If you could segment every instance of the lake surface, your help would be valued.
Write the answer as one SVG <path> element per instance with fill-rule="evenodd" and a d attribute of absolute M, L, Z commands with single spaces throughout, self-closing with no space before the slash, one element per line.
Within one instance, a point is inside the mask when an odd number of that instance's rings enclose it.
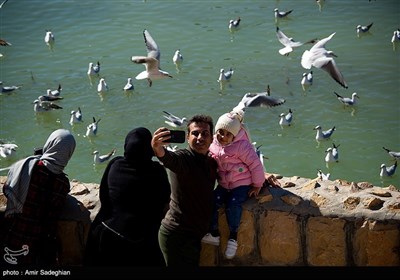
<path fill-rule="evenodd" d="M 99 183 L 106 165 L 94 166 L 92 152 L 98 150 L 102 155 L 116 148 L 116 155 L 122 155 L 125 135 L 134 127 L 144 126 L 153 131 L 165 125 L 162 110 L 187 118 L 198 113 L 210 114 L 216 122 L 219 116 L 235 107 L 246 92 L 263 92 L 269 84 L 272 96 L 285 98 L 286 102 L 281 106 L 270 108 L 248 108 L 244 119 L 253 139 L 268 158 L 265 162 L 265 171 L 284 175 L 315 178 L 318 169 L 331 174 L 331 179 L 343 179 L 356 182 L 367 181 L 377 186 L 400 185 L 400 170 L 391 178 L 382 180 L 379 176 L 380 164 L 392 165 L 394 161 L 381 147 L 400 151 L 400 98 L 400 43 L 394 51 L 391 41 L 393 32 L 400 27 L 400 3 L 396 0 L 378 1 L 324 1 L 321 8 L 316 1 L 89 1 L 65 1 L 9 0 L 0 10 L 0 37 L 13 44 L 8 47 L 0 47 L 0 79 L 4 85 L 22 85 L 14 94 L 0 95 L 0 137 L 2 141 L 16 143 L 19 147 L 15 159 L 0 159 L 0 168 L 5 168 L 17 160 L 31 154 L 34 147 L 41 146 L 53 130 L 60 128 L 71 129 L 77 140 L 77 148 L 65 171 L 70 179 Z M 338 56 L 335 60 L 348 84 L 348 89 L 344 89 L 325 72 L 314 68 L 314 84 L 304 93 L 300 83 L 304 70 L 300 64 L 302 53 L 312 45 L 299 46 L 287 57 L 277 53 L 282 46 L 275 35 L 276 25 L 288 36 L 303 42 L 316 38 L 321 39 L 337 32 L 326 46 Z M 161 50 L 161 68 L 171 74 L 174 78 L 155 81 L 150 88 L 145 80 L 134 79 L 145 68 L 130 61 L 131 55 L 146 55 L 142 31 L 148 29 Z M 62 100 L 57 103 L 64 109 L 43 113 L 34 113 L 32 102 L 49 88 L 54 89 L 62 84 Z M 97 91 L 98 77 L 90 80 L 87 75 L 88 63 L 101 62 L 101 76 L 106 79 L 110 90 L 100 97 Z M 356 108 L 344 108 L 335 97 L 334 91 L 346 97 L 357 91 L 360 98 Z M 324 130 L 335 126 L 336 130 L 330 140 L 318 143 L 315 139 L 315 125 L 320 125 Z M 324 160 L 325 150 L 334 144 L 339 146 L 339 162 L 327 166 Z M 279 127 L 279 114 L 291 108 L 294 118 L 292 127 Z M 235 70 L 230 82 L 221 88 L 217 80 L 221 68 Z M 69 120 L 71 110 L 75 110 L 80 106 L 85 123 L 70 127 Z M 86 127 L 93 118 L 100 119 L 97 137 L 85 137 Z M 288 18 L 274 22 L 274 8 L 293 11 Z M 176 49 L 180 49 L 184 58 L 181 68 L 177 69 L 171 60 Z M 368 35 L 357 38 L 356 25 L 366 25 L 374 22 Z M 46 29 L 52 30 L 56 40 L 52 50 L 44 43 Z M 228 29 L 228 21 L 241 16 L 240 29 L 232 34 Z M 133 77 L 135 89 L 132 93 L 125 93 L 122 89 L 129 77 Z"/>

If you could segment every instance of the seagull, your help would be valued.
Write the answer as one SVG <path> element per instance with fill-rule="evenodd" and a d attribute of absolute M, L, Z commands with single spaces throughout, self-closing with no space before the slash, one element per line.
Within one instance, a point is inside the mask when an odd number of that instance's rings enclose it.
<path fill-rule="evenodd" d="M 110 160 L 113 155 L 115 154 L 116 150 L 117 149 L 114 149 L 108 153 L 104 155 L 99 155 L 99 151 L 97 151 L 97 150 L 93 152 L 94 158 L 94 164 L 99 164 L 104 163 L 109 160 Z"/>
<path fill-rule="evenodd" d="M 396 48 L 396 43 L 400 42 L 400 29 L 395 30 L 393 33 L 393 37 L 392 35 L 391 41 L 393 45 L 393 50 L 397 49 Z"/>
<path fill-rule="evenodd" d="M 87 73 L 87 74 L 92 76 L 93 75 L 98 75 L 100 71 L 100 62 L 98 61 L 95 66 L 92 62 L 89 63 L 89 67 Z"/>
<path fill-rule="evenodd" d="M 185 117 L 181 118 L 174 115 L 166 111 L 164 111 L 162 112 L 166 115 L 163 116 L 167 119 L 165 122 L 167 124 L 173 127 L 180 127 L 188 123 L 187 119 Z"/>
<path fill-rule="evenodd" d="M 59 96 L 61 94 L 61 90 L 62 90 L 61 84 L 59 84 L 57 89 L 53 90 L 49 89 L 47 89 L 47 95 L 50 96 Z"/>
<path fill-rule="evenodd" d="M 313 71 L 311 71 L 308 73 L 304 72 L 302 77 L 301 84 L 304 92 L 305 91 L 313 84 Z"/>
<path fill-rule="evenodd" d="M 359 37 L 363 34 L 369 31 L 373 24 L 374 23 L 370 23 L 370 24 L 366 26 L 362 25 L 357 25 L 356 30 L 358 38 Z"/>
<path fill-rule="evenodd" d="M 134 86 L 132 82 L 132 78 L 129 78 L 128 77 L 127 82 L 123 89 L 125 91 L 129 91 L 134 90 Z"/>
<path fill-rule="evenodd" d="M 352 106 L 356 104 L 356 98 L 360 98 L 359 97 L 356 92 L 353 92 L 352 96 L 351 98 L 345 97 L 342 96 L 335 92 L 334 93 L 337 97 L 338 100 L 346 106 Z"/>
<path fill-rule="evenodd" d="M 336 146 L 333 142 L 332 144 L 333 146 L 332 151 L 332 155 L 334 159 L 338 162 L 339 155 L 338 148 L 340 145 L 340 144 Z"/>
<path fill-rule="evenodd" d="M 239 16 L 236 20 L 231 19 L 229 22 L 228 27 L 228 28 L 231 32 L 239 29 L 239 26 L 241 19 Z"/>
<path fill-rule="evenodd" d="M 252 142 L 252 144 L 263 166 L 264 166 L 264 159 L 268 159 L 268 157 L 267 157 L 262 153 L 261 149 L 260 149 L 262 145 L 256 146 L 257 143 L 256 142 Z"/>
<path fill-rule="evenodd" d="M 219 77 L 217 81 L 221 83 L 221 82 L 225 82 L 230 81 L 231 77 L 232 78 L 234 71 L 231 67 L 229 71 L 226 71 L 222 68 L 221 67 Z"/>
<path fill-rule="evenodd" d="M 11 158 L 15 156 L 16 152 L 16 151 L 18 147 L 16 144 L 8 143 L 1 143 L 0 146 L 0 156 L 4 158 Z"/>
<path fill-rule="evenodd" d="M 293 10 L 285 11 L 279 11 L 279 9 L 277 8 L 274 9 L 274 14 L 276 19 L 281 18 L 283 18 L 289 15 Z"/>
<path fill-rule="evenodd" d="M 282 55 L 288 56 L 293 50 L 293 48 L 301 46 L 304 44 L 311 43 L 315 43 L 316 41 L 316 39 L 314 39 L 304 43 L 298 41 L 294 41 L 293 38 L 290 38 L 283 33 L 279 28 L 277 25 L 276 30 L 276 34 L 278 39 L 281 44 L 285 46 L 285 47 L 279 50 L 279 53 Z"/>
<path fill-rule="evenodd" d="M 279 125 L 284 126 L 290 126 L 293 118 L 293 115 L 291 109 L 289 109 L 289 112 L 287 114 L 283 113 L 280 114 L 280 116 Z"/>
<path fill-rule="evenodd" d="M 248 107 L 270 107 L 277 106 L 283 104 L 286 100 L 282 98 L 276 98 L 269 96 L 269 92 L 263 92 L 259 93 L 245 93 L 241 100 L 236 107 L 233 108 L 234 111 L 239 110 L 243 110 Z"/>
<path fill-rule="evenodd" d="M 0 45 L 3 46 L 10 46 L 13 45 L 4 39 L 0 39 Z"/>
<path fill-rule="evenodd" d="M 167 72 L 160 69 L 160 52 L 159 48 L 149 32 L 145 29 L 143 32 L 144 40 L 146 45 L 147 51 L 147 56 L 132 56 L 131 61 L 137 64 L 144 64 L 146 69 L 140 73 L 134 78 L 138 79 L 136 80 L 147 79 L 150 88 L 152 85 L 152 80 L 161 79 L 168 77 L 172 78 L 172 76 Z"/>
<path fill-rule="evenodd" d="M 380 177 L 388 177 L 393 176 L 396 170 L 397 166 L 397 160 L 394 164 L 388 167 L 385 164 L 381 164 L 380 169 Z"/>
<path fill-rule="evenodd" d="M 97 135 L 98 127 L 98 123 L 99 123 L 101 119 L 98 119 L 97 122 L 94 116 L 93 118 L 93 122 L 87 126 L 86 136 L 88 137 L 91 136 L 95 136 Z"/>
<path fill-rule="evenodd" d="M 0 92 L 3 93 L 10 93 L 15 90 L 20 88 L 22 86 L 14 86 L 16 85 L 10 86 L 3 86 L 3 83 L 4 82 L 0 81 Z"/>
<path fill-rule="evenodd" d="M 335 130 L 336 129 L 335 126 L 325 131 L 323 131 L 321 126 L 319 125 L 318 125 L 312 130 L 317 130 L 317 132 L 315 138 L 317 141 L 329 139 Z"/>
<path fill-rule="evenodd" d="M 384 147 L 382 147 L 390 156 L 397 160 L 400 159 L 400 152 L 396 152 L 391 150 Z"/>
<path fill-rule="evenodd" d="M 34 104 L 34 111 L 37 112 L 45 112 L 60 109 L 62 109 L 62 107 L 58 105 L 53 102 L 49 101 L 41 101 L 38 99 L 37 99 L 31 104 Z"/>
<path fill-rule="evenodd" d="M 109 90 L 107 89 L 109 89 L 107 84 L 104 78 L 101 78 L 98 83 L 97 87 L 97 91 L 100 93 L 107 91 Z"/>
<path fill-rule="evenodd" d="M 4 4 L 9 0 L 4 0 L 0 5 L 0 9 L 3 8 Z"/>
<path fill-rule="evenodd" d="M 44 40 L 46 44 L 50 47 L 52 47 L 55 42 L 55 37 L 51 30 L 46 30 L 46 32 Z"/>
<path fill-rule="evenodd" d="M 330 176 L 330 173 L 324 174 L 321 169 L 317 169 L 317 175 L 320 180 L 325 181 L 329 180 Z"/>
<path fill-rule="evenodd" d="M 37 98 L 37 99 L 42 102 L 44 101 L 48 101 L 52 102 L 53 101 L 61 100 L 64 98 L 60 96 L 46 95 L 42 95 Z"/>
<path fill-rule="evenodd" d="M 71 111 L 70 115 L 71 115 L 69 123 L 70 125 L 74 125 L 76 123 L 81 123 L 83 122 L 82 113 L 80 107 L 78 107 L 77 111 L 73 110 Z"/>
<path fill-rule="evenodd" d="M 313 46 L 310 50 L 306 50 L 303 54 L 301 60 L 301 64 L 303 68 L 307 69 L 311 69 L 312 66 L 323 70 L 329 73 L 331 77 L 343 87 L 348 88 L 347 84 L 337 66 L 335 61 L 332 56 L 337 57 L 334 53 L 325 49 L 325 44 L 334 36 L 336 31 L 329 36 L 319 41 L 315 44 Z"/>
<path fill-rule="evenodd" d="M 174 55 L 173 58 L 173 62 L 176 66 L 180 65 L 183 61 L 183 57 L 180 51 L 180 49 L 179 49 L 177 50 L 176 50 Z"/>
<path fill-rule="evenodd" d="M 325 152 L 326 153 L 325 160 L 326 163 L 337 162 L 338 162 L 338 159 L 333 156 L 333 150 L 330 146 Z"/>

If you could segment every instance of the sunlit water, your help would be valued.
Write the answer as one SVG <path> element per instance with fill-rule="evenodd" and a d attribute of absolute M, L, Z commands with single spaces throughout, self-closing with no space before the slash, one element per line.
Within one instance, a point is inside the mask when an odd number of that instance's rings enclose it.
<path fill-rule="evenodd" d="M 0 137 L 3 141 L 16 143 L 19 147 L 16 159 L 10 160 L 0 159 L 0 168 L 7 167 L 16 160 L 31 154 L 34 147 L 43 145 L 49 134 L 56 128 L 70 128 L 77 139 L 77 147 L 73 157 L 66 169 L 70 179 L 74 178 L 84 182 L 99 182 L 106 165 L 94 166 L 92 152 L 97 149 L 102 155 L 116 147 L 118 156 L 122 154 L 125 135 L 134 127 L 145 126 L 152 131 L 165 124 L 161 111 L 165 110 L 177 115 L 189 117 L 197 113 L 210 114 L 216 122 L 218 116 L 234 108 L 246 92 L 262 92 L 270 84 L 272 96 L 285 98 L 287 103 L 275 108 L 249 108 L 246 112 L 245 121 L 251 132 L 252 138 L 268 158 L 265 162 L 266 171 L 289 176 L 316 177 L 317 168 L 331 175 L 331 179 L 344 179 L 357 182 L 366 181 L 378 186 L 399 185 L 400 171 L 392 178 L 382 180 L 379 176 L 380 165 L 395 163 L 381 147 L 400 151 L 399 115 L 400 71 L 400 46 L 394 51 L 390 41 L 394 30 L 400 27 L 400 5 L 398 1 L 343 1 L 326 0 L 321 8 L 313 1 L 63 1 L 9 0 L 0 11 L 1 37 L 12 43 L 11 47 L 0 47 L 0 79 L 4 85 L 23 85 L 12 95 L 0 95 L 1 123 Z M 326 47 L 338 55 L 336 61 L 349 85 L 348 89 L 342 88 L 322 70 L 314 69 L 314 83 L 308 92 L 304 93 L 300 84 L 303 70 L 300 63 L 302 53 L 311 45 L 300 46 L 286 58 L 277 52 L 282 47 L 275 35 L 276 24 L 273 12 L 275 7 L 284 10 L 294 9 L 289 18 L 277 23 L 284 33 L 298 41 L 323 38 L 337 32 Z M 150 88 L 145 80 L 134 80 L 135 91 L 127 95 L 122 90 L 129 76 L 133 78 L 145 68 L 130 62 L 131 55 L 146 55 L 142 31 L 147 28 L 161 48 L 161 68 L 173 74 L 173 79 L 155 81 Z M 50 88 L 55 88 L 61 83 L 63 100 L 57 103 L 64 109 L 35 115 L 31 102 Z M 86 73 L 89 62 L 101 62 L 101 76 L 105 77 L 110 89 L 102 98 L 97 92 L 97 79 L 90 81 Z M 355 109 L 344 108 L 338 101 L 332 91 L 347 96 L 356 91 L 360 97 L 359 104 Z M 313 128 L 319 124 L 325 129 L 336 126 L 332 139 L 321 143 L 316 142 Z M 326 149 L 333 144 L 339 145 L 339 163 L 326 165 L 324 159 Z M 231 82 L 221 89 L 217 81 L 220 68 L 231 68 L 235 71 Z M 280 113 L 287 112 L 291 108 L 294 114 L 293 126 L 282 129 L 278 123 Z M 101 119 L 97 138 L 87 138 L 84 133 L 92 118 Z M 82 108 L 85 123 L 73 127 L 69 126 L 70 111 Z M 369 35 L 360 38 L 356 36 L 356 25 L 374 22 Z M 56 39 L 53 51 L 43 42 L 46 29 L 52 29 Z M 185 58 L 179 72 L 172 62 L 172 57 L 176 49 L 180 49 Z M 240 29 L 234 33 L 228 32 L 228 21 L 239 16 L 242 20 Z"/>

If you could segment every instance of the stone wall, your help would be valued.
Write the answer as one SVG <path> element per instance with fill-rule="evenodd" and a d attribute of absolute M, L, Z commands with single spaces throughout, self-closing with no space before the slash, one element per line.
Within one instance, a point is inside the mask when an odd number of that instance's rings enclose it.
<path fill-rule="evenodd" d="M 219 247 L 203 244 L 200 266 L 400 266 L 400 192 L 393 186 L 386 188 L 377 187 L 365 182 L 359 183 L 352 183 L 340 180 L 326 181 L 296 177 L 279 177 L 282 188 L 263 188 L 258 198 L 251 198 L 245 203 L 238 235 L 238 248 L 236 257 L 230 261 L 223 256 L 229 234 L 224 209 L 220 209 L 219 222 L 222 243 Z M 63 265 L 81 266 L 83 249 L 90 224 L 100 207 L 98 195 L 99 186 L 95 184 L 87 184 L 71 180 L 71 194 L 59 224 L 60 246 L 61 250 L 60 261 Z M 5 201 L 4 195 L 0 192 L 0 210 L 5 210 Z M 4 177 L 0 179 L 0 184 L 4 181 Z"/>

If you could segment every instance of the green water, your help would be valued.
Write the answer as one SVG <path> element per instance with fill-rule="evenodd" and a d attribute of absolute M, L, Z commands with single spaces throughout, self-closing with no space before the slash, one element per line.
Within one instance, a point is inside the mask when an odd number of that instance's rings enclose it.
<path fill-rule="evenodd" d="M 182 116 L 189 117 L 196 113 L 208 113 L 216 120 L 223 113 L 233 108 L 246 92 L 263 92 L 269 83 L 273 96 L 286 98 L 286 104 L 272 108 L 251 108 L 246 111 L 245 121 L 253 139 L 269 159 L 265 161 L 266 171 L 289 176 L 315 177 L 318 168 L 331 173 L 331 179 L 344 179 L 357 182 L 366 181 L 378 186 L 400 185 L 399 173 L 383 182 L 379 176 L 379 168 L 382 163 L 389 165 L 394 162 L 382 148 L 384 146 L 400 152 L 399 114 L 400 72 L 400 46 L 394 51 L 390 41 L 394 30 L 400 27 L 400 4 L 396 1 L 326 1 L 320 10 L 315 1 L 63 1 L 9 0 L 0 11 L 0 37 L 12 43 L 12 47 L 0 47 L 0 79 L 4 85 L 23 85 L 12 95 L 0 95 L 0 139 L 18 144 L 19 148 L 15 160 L 0 159 L 0 168 L 6 167 L 16 160 L 32 153 L 33 148 L 42 145 L 53 130 L 61 127 L 71 129 L 78 142 L 75 153 L 66 170 L 70 178 L 86 182 L 99 182 L 106 165 L 93 166 L 93 151 L 98 150 L 102 154 L 117 148 L 117 155 L 122 154 L 125 135 L 133 127 L 144 126 L 153 131 L 164 124 L 163 110 Z M 288 58 L 277 53 L 282 46 L 275 36 L 276 24 L 273 11 L 275 7 L 284 10 L 294 9 L 289 18 L 278 23 L 283 32 L 298 41 L 325 37 L 337 32 L 327 47 L 338 55 L 336 61 L 350 87 L 343 89 L 322 70 L 314 69 L 314 84 L 306 94 L 299 85 L 304 71 L 300 63 L 302 53 L 311 46 L 298 47 Z M 130 62 L 131 55 L 146 55 L 142 32 L 146 27 L 161 48 L 161 68 L 173 75 L 173 79 L 155 81 L 150 88 L 145 80 L 134 80 L 135 91 L 126 95 L 122 90 L 129 76 L 133 78 L 145 68 Z M 62 86 L 62 110 L 35 115 L 31 102 L 50 88 L 56 88 L 60 82 Z M 97 79 L 90 81 L 86 73 L 89 62 L 101 62 L 101 76 L 105 78 L 110 89 L 102 99 L 97 92 Z M 358 106 L 354 109 L 345 109 L 338 101 L 332 91 L 349 97 L 354 90 L 360 97 Z M 325 129 L 336 126 L 333 139 L 317 144 L 313 127 L 320 125 Z M 339 163 L 327 166 L 324 161 L 325 150 L 333 144 L 339 145 Z M 235 71 L 232 81 L 222 89 L 217 81 L 220 68 L 231 68 Z M 278 123 L 280 113 L 287 112 L 290 107 L 294 112 L 294 122 L 292 127 L 282 129 Z M 85 136 L 86 128 L 93 117 L 100 119 L 98 137 L 89 139 Z M 76 110 L 80 105 L 85 123 L 71 127 L 69 123 L 70 110 Z M 369 35 L 361 38 L 356 37 L 356 25 L 374 22 Z M 51 29 L 55 35 L 56 41 L 52 52 L 44 42 L 45 29 Z M 172 57 L 176 49 L 180 49 L 185 60 L 179 72 L 172 62 Z M 242 18 L 240 30 L 231 34 L 228 29 L 229 19 Z"/>

